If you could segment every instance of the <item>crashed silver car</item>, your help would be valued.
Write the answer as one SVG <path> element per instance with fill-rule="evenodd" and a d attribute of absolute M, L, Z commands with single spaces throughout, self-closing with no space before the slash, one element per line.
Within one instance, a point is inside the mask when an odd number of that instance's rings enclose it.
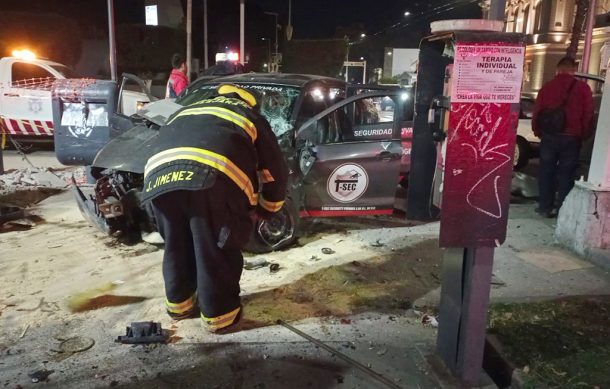
<path fill-rule="evenodd" d="M 90 171 L 95 183 L 89 190 L 73 185 L 80 209 L 91 222 L 108 233 L 120 232 L 127 237 L 138 239 L 141 233 L 156 230 L 153 215 L 140 202 L 144 168 L 152 142 L 167 119 L 181 107 L 203 99 L 212 94 L 220 83 L 231 83 L 247 89 L 256 89 L 262 96 L 261 112 L 269 121 L 290 168 L 289 192 L 283 209 L 271 220 L 258 222 L 246 250 L 259 253 L 278 249 L 294 243 L 299 235 L 299 219 L 307 217 L 322 217 L 394 214 L 396 195 L 406 187 L 410 161 L 413 109 L 413 98 L 411 89 L 361 85 L 349 86 L 341 80 L 317 76 L 288 74 L 251 74 L 234 75 L 210 80 L 195 81 L 175 102 L 164 100 L 149 104 L 135 116 L 127 117 L 117 114 L 109 115 L 108 128 L 98 128 L 108 133 L 108 140 L 102 144 L 73 136 L 78 132 L 60 128 L 56 133 L 56 154 L 61 162 L 69 164 L 77 160 L 82 164 L 91 166 Z M 381 103 L 388 98 L 396 102 L 391 110 Z M 62 110 L 58 108 L 55 120 L 60 122 Z M 57 105 L 63 104 L 60 92 Z M 83 115 L 90 111 L 84 107 Z"/>

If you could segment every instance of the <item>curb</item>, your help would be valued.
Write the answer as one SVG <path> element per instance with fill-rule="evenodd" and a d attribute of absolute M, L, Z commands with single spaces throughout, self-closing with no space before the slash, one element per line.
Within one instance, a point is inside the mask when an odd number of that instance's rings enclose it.
<path fill-rule="evenodd" d="M 520 389 L 524 387 L 524 382 L 521 369 L 511 362 L 503 351 L 501 344 L 497 337 L 492 334 L 487 334 L 485 341 L 483 368 L 485 371 L 499 388 L 515 388 Z"/>

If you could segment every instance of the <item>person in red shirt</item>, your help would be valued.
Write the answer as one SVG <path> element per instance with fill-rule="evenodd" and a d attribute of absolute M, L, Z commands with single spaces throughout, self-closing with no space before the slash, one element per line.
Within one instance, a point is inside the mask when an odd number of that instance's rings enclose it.
<path fill-rule="evenodd" d="M 187 73 L 188 69 L 186 62 L 181 54 L 176 53 L 172 57 L 172 64 L 173 68 L 170 75 L 167 85 L 165 98 L 177 98 L 183 90 L 187 87 L 188 83 Z"/>
<path fill-rule="evenodd" d="M 555 217 L 565 198 L 574 185 L 574 177 L 578 163 L 581 143 L 592 135 L 593 100 L 591 90 L 587 83 L 576 79 L 574 75 L 577 65 L 574 59 L 569 57 L 564 57 L 558 62 L 556 76 L 542 87 L 537 96 L 533 113 L 532 128 L 535 135 L 541 139 L 540 150 L 540 163 L 538 179 L 539 191 L 538 207 L 535 212 L 548 217 Z M 539 128 L 538 119 L 541 110 L 548 108 L 558 108 L 563 104 L 565 116 L 565 125 L 564 129 Z"/>

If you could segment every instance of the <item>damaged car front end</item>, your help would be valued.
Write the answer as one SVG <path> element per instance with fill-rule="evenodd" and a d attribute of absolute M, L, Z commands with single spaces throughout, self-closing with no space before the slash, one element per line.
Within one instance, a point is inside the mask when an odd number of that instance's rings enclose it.
<path fill-rule="evenodd" d="M 167 99 L 150 103 L 136 115 L 128 117 L 113 112 L 109 97 L 99 93 L 81 93 L 76 101 L 58 94 L 54 102 L 57 106 L 54 116 L 56 122 L 56 155 L 63 164 L 87 166 L 91 184 L 80 187 L 74 183 L 75 196 L 81 211 L 87 220 L 104 232 L 136 241 L 153 232 L 154 239 L 148 242 L 160 243 L 151 209 L 140 202 L 145 162 L 155 153 L 154 142 L 160 128 L 172 114 L 182 107 L 213 95 L 218 85 L 225 82 L 257 90 L 262 95 L 261 114 L 269 121 L 290 169 L 289 187 L 285 204 L 270 220 L 258 221 L 245 249 L 256 254 L 288 247 L 298 239 L 301 218 L 392 214 L 397 187 L 403 181 L 409 165 L 412 111 L 400 99 L 400 91 L 379 88 L 355 91 L 348 97 L 348 86 L 341 80 L 315 76 L 295 75 L 244 74 L 217 79 L 196 81 L 189 86 L 189 91 L 174 102 Z M 107 102 L 106 120 L 99 120 L 99 134 L 80 130 L 72 123 L 88 124 L 92 107 L 100 110 L 100 96 Z M 361 172 L 352 184 L 336 192 L 327 184 L 339 179 L 345 171 Z M 389 95 L 397 103 L 395 111 L 379 111 L 380 100 Z M 62 105 L 81 115 L 79 120 L 64 121 Z"/>

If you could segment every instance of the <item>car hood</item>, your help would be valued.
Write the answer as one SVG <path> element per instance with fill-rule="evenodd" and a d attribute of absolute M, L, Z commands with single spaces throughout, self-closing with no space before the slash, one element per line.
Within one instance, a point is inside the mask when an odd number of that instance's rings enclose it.
<path fill-rule="evenodd" d="M 143 109 L 138 112 L 138 115 L 142 117 L 151 122 L 160 126 L 164 125 L 169 117 L 178 110 L 184 106 L 176 103 L 171 99 L 165 99 L 149 103 Z"/>

